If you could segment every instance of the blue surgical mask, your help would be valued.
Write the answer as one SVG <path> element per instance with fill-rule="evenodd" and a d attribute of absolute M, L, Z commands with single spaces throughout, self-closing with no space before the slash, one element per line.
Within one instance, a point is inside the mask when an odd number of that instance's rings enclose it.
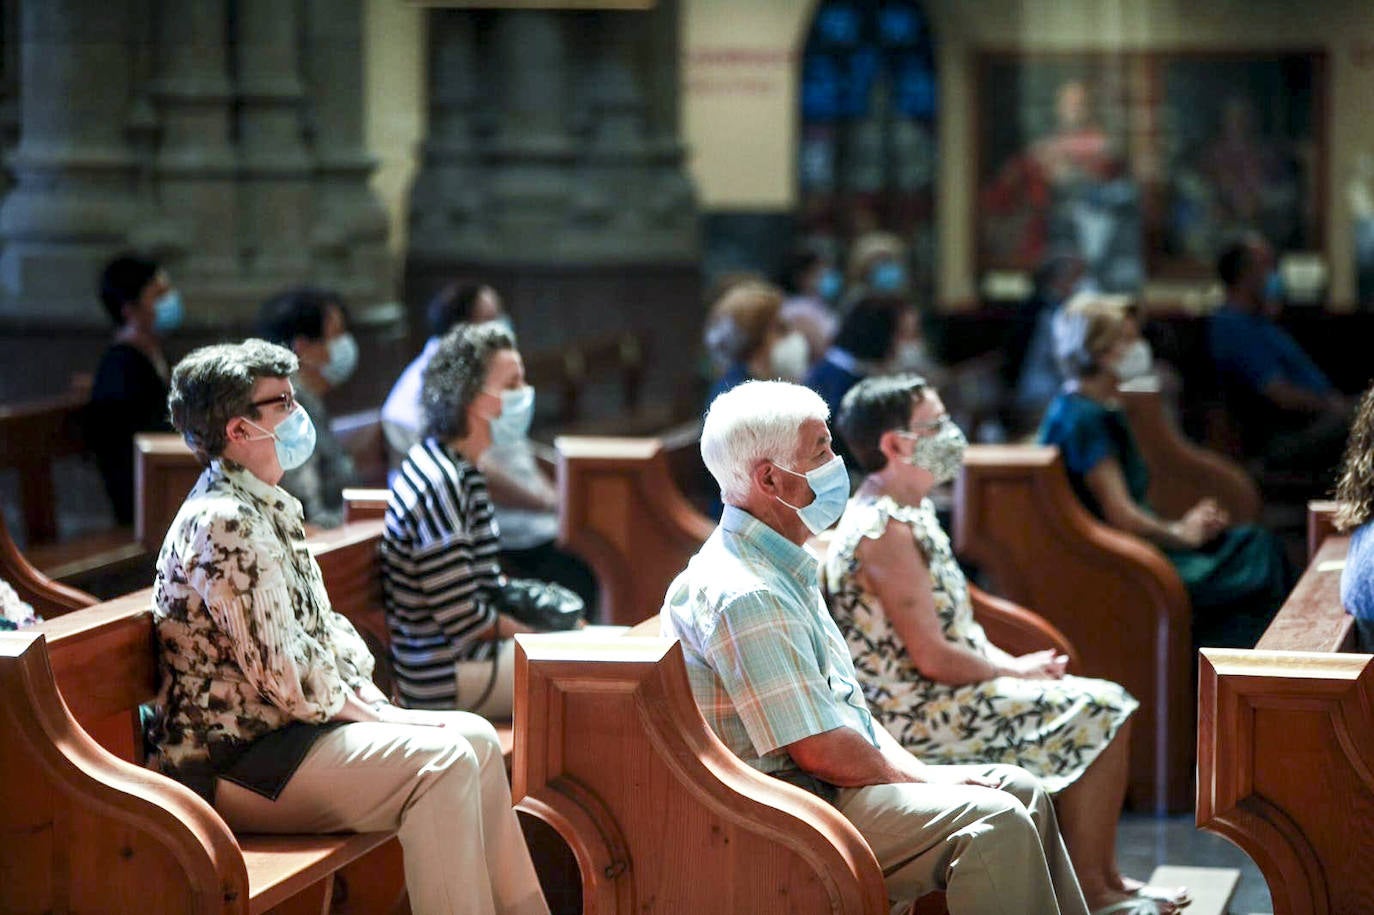
<path fill-rule="evenodd" d="M 162 295 L 154 304 L 154 316 L 153 327 L 155 332 L 159 334 L 165 334 L 180 328 L 184 318 L 184 307 L 179 291 L 175 289 L 171 289 Z"/>
<path fill-rule="evenodd" d="M 813 534 L 819 534 L 836 522 L 844 512 L 849 495 L 850 484 L 848 474 L 842 458 L 837 455 L 826 463 L 805 473 L 799 473 L 774 462 L 775 466 L 791 475 L 805 477 L 814 495 L 811 503 L 803 507 L 794 506 L 778 497 L 779 502 L 794 510 L 802 521 Z"/>
<path fill-rule="evenodd" d="M 279 423 L 274 430 L 268 430 L 248 419 L 244 421 L 266 434 L 254 438 L 254 440 L 269 436 L 275 440 L 275 448 L 280 466 L 284 471 L 296 469 L 305 463 L 313 452 L 316 442 L 316 431 L 308 413 L 298 405 L 295 410 Z"/>
<path fill-rule="evenodd" d="M 483 390 L 486 393 L 501 400 L 501 415 L 489 418 L 491 438 L 494 446 L 510 446 L 526 438 L 532 420 L 534 405 L 534 387 L 527 385 L 520 388 L 497 391 Z"/>
<path fill-rule="evenodd" d="M 1270 303 L 1278 303 L 1285 300 L 1285 289 L 1281 272 L 1275 268 L 1267 274 L 1264 287 L 1263 296 L 1264 301 Z"/>
<path fill-rule="evenodd" d="M 874 292 L 889 293 L 901 292 L 906 286 L 906 271 L 902 264 L 894 260 L 886 260 L 874 266 L 869 273 L 869 286 Z"/>
<path fill-rule="evenodd" d="M 818 282 L 817 291 L 820 297 L 828 302 L 837 302 L 843 290 L 844 283 L 843 277 L 839 270 L 833 267 L 828 267 L 822 274 Z"/>
<path fill-rule="evenodd" d="M 359 357 L 359 349 L 356 340 L 351 333 L 346 332 L 328 341 L 328 362 L 319 369 L 320 375 L 332 386 L 337 386 L 348 380 L 356 369 Z"/>

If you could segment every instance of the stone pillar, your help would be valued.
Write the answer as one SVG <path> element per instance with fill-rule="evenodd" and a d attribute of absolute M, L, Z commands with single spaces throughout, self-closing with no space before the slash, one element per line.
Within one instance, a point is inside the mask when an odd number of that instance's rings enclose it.
<path fill-rule="evenodd" d="M 409 249 L 427 258 L 468 256 L 483 245 L 486 233 L 481 223 L 487 198 L 478 168 L 480 150 L 475 127 L 475 113 L 479 104 L 474 14 L 453 10 L 434 10 L 429 13 L 430 63 L 429 131 L 422 148 L 422 165 L 411 190 Z"/>
<path fill-rule="evenodd" d="M 515 259 L 546 258 L 561 246 L 572 193 L 569 180 L 574 148 L 567 128 L 569 81 L 563 25 L 565 14 L 547 10 L 522 10 L 496 12 L 493 30 L 495 92 L 499 100 L 499 126 L 490 151 L 493 163 L 490 175 L 493 249 Z"/>
<path fill-rule="evenodd" d="M 309 278 L 308 242 L 311 210 L 311 180 L 314 163 L 304 143 L 302 117 L 303 89 L 299 71 L 299 8 L 295 0 L 239 0 L 237 41 L 241 194 L 242 221 L 239 236 L 248 258 L 248 270 L 266 294 L 281 285 L 301 283 Z"/>
<path fill-rule="evenodd" d="M 236 182 L 236 153 L 229 134 L 233 88 L 228 76 L 226 0 L 182 0 L 174 5 L 164 1 L 158 23 L 158 65 L 151 89 L 161 120 L 161 141 L 154 160 L 158 222 L 140 230 L 135 239 L 139 247 L 162 252 L 192 305 L 217 288 L 234 281 L 238 274 L 239 215 Z"/>
<path fill-rule="evenodd" d="M 307 0 L 305 66 L 316 164 L 315 203 L 310 241 L 317 281 L 340 290 L 351 299 L 372 302 L 390 298 L 391 266 L 386 244 L 389 226 L 386 214 L 367 183 L 376 163 L 364 148 L 362 99 L 363 95 L 362 28 L 362 0 Z"/>
<path fill-rule="evenodd" d="M 125 245 L 137 211 L 133 187 L 135 165 L 126 134 L 130 94 L 129 69 L 128 0 L 49 0 L 21 4 L 21 118 L 19 143 L 9 163 L 16 183 L 0 208 L 0 303 L 0 313 L 13 318 L 103 326 L 107 322 L 91 292 L 99 269 L 114 249 Z"/>

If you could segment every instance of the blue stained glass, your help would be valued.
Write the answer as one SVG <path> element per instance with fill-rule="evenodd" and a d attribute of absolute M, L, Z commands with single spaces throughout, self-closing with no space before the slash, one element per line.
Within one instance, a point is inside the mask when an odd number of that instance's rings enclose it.
<path fill-rule="evenodd" d="M 914 7 L 904 6 L 886 6 L 878 12 L 878 29 L 880 41 L 888 45 L 912 45 L 918 43 L 923 29 L 922 17 Z"/>
<path fill-rule="evenodd" d="M 867 115 L 872 87 L 879 73 L 881 66 L 881 57 L 876 48 L 866 46 L 858 49 L 850 57 L 843 89 L 843 100 L 840 107 L 845 116 L 857 118 Z"/>
<path fill-rule="evenodd" d="M 803 116 L 807 121 L 831 122 L 841 116 L 840 94 L 842 76 L 833 58 L 823 54 L 809 54 L 804 59 L 801 92 Z"/>
<path fill-rule="evenodd" d="M 849 3 L 828 3 L 816 14 L 815 25 L 815 35 L 823 41 L 835 45 L 848 47 L 854 45 L 859 39 L 861 24 L 861 18 L 858 10 Z"/>
<path fill-rule="evenodd" d="M 894 66 L 894 96 L 896 109 L 906 117 L 929 120 L 934 118 L 937 104 L 937 93 L 935 76 L 927 61 L 917 54 L 906 54 L 896 59 Z"/>

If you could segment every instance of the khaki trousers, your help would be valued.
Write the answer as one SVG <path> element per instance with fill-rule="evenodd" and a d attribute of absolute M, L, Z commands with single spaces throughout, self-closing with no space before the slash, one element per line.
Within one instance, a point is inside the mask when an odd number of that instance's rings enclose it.
<path fill-rule="evenodd" d="M 1086 904 L 1060 834 L 1049 796 L 1033 776 L 1015 766 L 993 765 L 985 766 L 932 766 L 944 773 L 974 773 L 996 779 L 1001 789 L 947 784 L 891 784 L 841 789 L 836 806 L 866 839 L 882 869 L 890 897 L 897 901 L 911 900 L 938 889 L 945 889 L 950 915 L 1087 915 Z"/>
<path fill-rule="evenodd" d="M 495 915 L 547 915 L 548 911 L 513 808 L 500 745 L 494 729 L 487 720 L 464 712 L 446 712 L 452 722 L 442 727 L 354 722 L 329 731 L 316 742 L 275 802 L 223 779 L 217 782 L 215 808 L 235 831 L 285 833 L 397 831 L 404 853 L 405 876 L 412 912 L 416 915 Z"/>

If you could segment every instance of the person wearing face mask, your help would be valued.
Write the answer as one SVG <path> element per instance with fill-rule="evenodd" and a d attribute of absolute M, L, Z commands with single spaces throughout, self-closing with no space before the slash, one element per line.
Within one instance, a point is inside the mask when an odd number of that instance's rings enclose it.
<path fill-rule="evenodd" d="M 807 364 L 812 365 L 830 345 L 838 326 L 838 318 L 835 309 L 843 291 L 844 277 L 828 258 L 815 248 L 801 248 L 791 256 L 782 284 L 787 296 L 781 307 L 781 315 L 790 327 L 800 332 L 807 342 L 808 353 Z"/>
<path fill-rule="evenodd" d="M 1111 526 L 1153 542 L 1178 570 L 1192 603 L 1194 643 L 1199 646 L 1253 647 L 1296 580 L 1281 543 L 1266 530 L 1252 525 L 1235 526 L 1213 499 L 1202 499 L 1180 519 L 1160 518 L 1147 505 L 1148 472 L 1117 399 L 1118 386 L 1149 367 L 1148 351 L 1141 349 L 1139 328 L 1129 302 L 1121 297 L 1083 293 L 1072 298 L 1054 323 L 1056 353 L 1068 381 L 1048 409 L 1039 433 L 1039 442 L 1059 447 L 1074 492 L 1089 511 Z"/>
<path fill-rule="evenodd" d="M 1354 401 L 1337 390 L 1302 348 L 1274 319 L 1282 304 L 1273 248 L 1260 236 L 1251 234 L 1227 246 L 1218 259 L 1217 271 L 1227 293 L 1224 305 L 1208 321 L 1208 342 L 1223 400 L 1236 425 L 1248 455 L 1260 458 L 1267 469 L 1314 474 L 1324 493 L 1333 481 L 1354 412 Z"/>
<path fill-rule="evenodd" d="M 1034 774 L 1054 798 L 1066 845 L 1090 910 L 1126 903 L 1118 912 L 1168 912 L 1188 896 L 1183 890 L 1146 887 L 1119 874 L 1115 858 L 1115 833 L 1127 779 L 1130 718 L 1138 703 L 1116 683 L 1065 675 L 1066 657 L 1046 651 L 1013 657 L 990 642 L 974 618 L 965 579 L 928 495 L 933 488 L 956 478 L 967 442 L 936 394 L 919 376 L 904 374 L 862 380 L 845 396 L 836 424 L 865 475 L 834 533 L 824 569 L 831 614 L 846 639 L 857 674 L 876 718 L 906 749 L 927 762 L 947 764 L 1012 763 Z"/>
<path fill-rule="evenodd" d="M 892 233 L 872 230 L 856 239 L 850 251 L 848 270 L 848 287 L 861 295 L 904 296 L 909 290 L 909 277 L 905 263 L 907 252 L 900 238 Z"/>
<path fill-rule="evenodd" d="M 317 441 L 310 458 L 300 466 L 287 470 L 281 486 L 301 500 L 308 523 L 327 529 L 343 524 L 343 489 L 357 484 L 353 461 L 331 429 L 331 418 L 323 397 L 352 376 L 358 364 L 358 345 L 348 329 L 346 315 L 339 295 L 328 290 L 300 288 L 283 292 L 264 303 L 258 315 L 258 332 L 263 338 L 294 351 L 301 365 L 294 380 L 297 400 L 316 428 Z"/>
<path fill-rule="evenodd" d="M 511 335 L 496 322 L 457 326 L 441 340 L 424 374 L 421 402 L 426 419 L 425 437 L 410 449 L 390 488 L 381 551 L 385 605 L 392 636 L 393 669 L 401 702 L 412 708 L 464 708 L 491 717 L 509 717 L 512 707 L 515 634 L 533 630 L 497 610 L 496 591 L 502 578 L 497 525 L 481 465 L 488 450 L 509 445 L 526 436 L 533 413 L 534 391 L 526 382 L 521 358 Z"/>
<path fill-rule="evenodd" d="M 279 833 L 396 831 L 402 848 L 411 911 L 438 915 L 454 912 L 548 914 L 511 801 L 499 738 L 489 722 L 464 712 L 420 712 L 397 707 L 371 681 L 375 661 L 352 624 L 333 610 L 319 567 L 308 548 L 300 503 L 278 485 L 282 474 L 308 460 L 315 440 L 312 422 L 292 396 L 299 361 L 289 350 L 260 340 L 204 347 L 189 354 L 173 372 L 168 404 L 173 422 L 205 469 L 177 513 L 158 556 L 152 603 L 162 676 L 153 731 L 161 771 L 200 794 L 236 832 Z"/>
<path fill-rule="evenodd" d="M 945 889 L 951 915 L 991 915 L 1009 909 L 1050 915 L 1087 913 L 1046 792 L 1030 774 L 1011 765 L 934 765 L 904 749 L 877 720 L 863 693 L 843 638 L 824 606 L 815 558 L 803 546 L 811 536 L 830 527 L 846 508 L 848 474 L 831 447 L 826 404 L 810 389 L 783 382 L 748 381 L 715 399 L 706 414 L 701 439 L 702 458 L 719 485 L 726 508 L 718 526 L 669 587 L 660 614 L 662 635 L 679 640 L 697 707 L 716 735 L 746 765 L 819 796 L 850 821 L 864 838 L 882 870 L 890 900 L 903 904 L 936 889 Z"/>
<path fill-rule="evenodd" d="M 759 280 L 745 280 L 729 286 L 712 306 L 706 322 L 705 341 L 708 350 L 716 362 L 726 368 L 711 390 L 707 402 L 747 380 L 783 379 L 797 382 L 806 371 L 808 363 L 808 346 L 804 336 L 789 326 L 781 314 L 783 295 L 778 288 Z"/>
<path fill-rule="evenodd" d="M 554 482 L 538 463 L 535 443 L 525 434 L 507 441 L 496 442 L 482 456 L 479 467 L 487 483 L 498 527 L 503 565 L 521 577 L 555 582 L 574 591 L 592 613 L 596 609 L 600 591 L 595 574 L 584 561 L 557 545 L 559 500 Z M 391 482 L 409 450 L 423 438 L 424 413 L 420 400 L 424 373 L 443 337 L 458 326 L 495 322 L 514 335 L 499 294 L 490 286 L 476 283 L 451 283 L 440 290 L 428 305 L 426 317 L 431 335 L 420 355 L 405 369 L 382 406 L 381 419 L 392 458 Z"/>
<path fill-rule="evenodd" d="M 131 525 L 134 520 L 134 434 L 141 432 L 171 431 L 166 412 L 169 371 L 162 347 L 162 338 L 179 327 L 183 316 L 181 297 L 156 261 L 128 253 L 112 260 L 103 270 L 99 282 L 100 299 L 116 330 L 114 340 L 102 355 L 92 383 L 90 404 L 83 418 L 84 434 L 95 457 L 118 524 Z"/>

